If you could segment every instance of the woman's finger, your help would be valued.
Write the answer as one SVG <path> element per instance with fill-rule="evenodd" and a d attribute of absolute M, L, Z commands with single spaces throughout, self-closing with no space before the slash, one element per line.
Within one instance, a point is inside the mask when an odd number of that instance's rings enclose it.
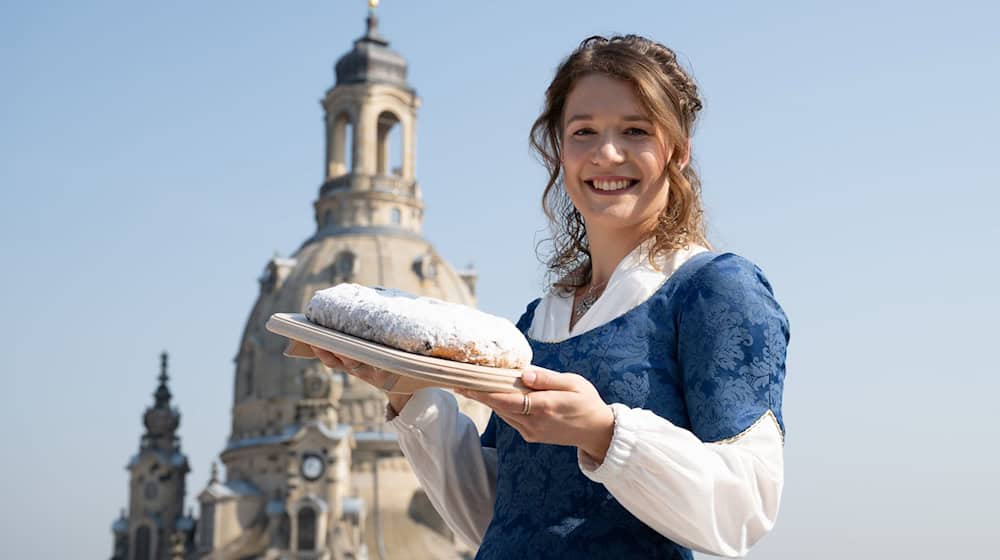
<path fill-rule="evenodd" d="M 370 365 L 317 347 L 313 347 L 314 351 L 319 359 L 327 366 L 331 368 L 343 371 L 368 383 L 373 385 L 377 388 L 382 388 L 388 376 L 387 372 L 378 369 Z"/>
<path fill-rule="evenodd" d="M 537 366 L 533 366 L 522 374 L 521 380 L 523 384 L 532 389 L 538 391 L 548 390 L 563 391 L 575 391 L 578 387 L 580 376 L 572 373 L 564 373 L 548 370 Z"/>
<path fill-rule="evenodd" d="M 499 413 L 510 414 L 520 414 L 524 408 L 525 404 L 525 397 L 522 393 L 500 392 L 491 393 L 486 392 L 466 390 L 462 393 L 467 397 L 482 403 Z M 537 397 L 532 402 L 533 409 L 538 404 Z"/>

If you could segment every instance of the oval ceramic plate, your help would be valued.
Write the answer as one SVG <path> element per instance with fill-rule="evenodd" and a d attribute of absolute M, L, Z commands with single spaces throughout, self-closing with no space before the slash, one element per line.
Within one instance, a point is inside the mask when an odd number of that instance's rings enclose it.
<path fill-rule="evenodd" d="M 527 391 L 520 382 L 521 370 L 481 366 L 411 353 L 359 338 L 318 325 L 310 321 L 302 314 L 276 313 L 271 316 L 265 325 L 266 329 L 293 341 L 285 353 L 289 357 L 316 358 L 307 345 L 315 346 L 402 376 L 388 381 L 383 387 L 385 391 L 408 393 L 424 387 L 460 388 L 493 392 L 522 392 Z"/>

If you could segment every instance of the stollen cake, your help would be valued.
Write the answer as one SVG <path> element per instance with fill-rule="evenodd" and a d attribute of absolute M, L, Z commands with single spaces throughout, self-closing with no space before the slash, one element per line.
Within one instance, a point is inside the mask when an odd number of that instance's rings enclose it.
<path fill-rule="evenodd" d="M 507 319 L 488 314 L 467 306 L 447 302 L 433 298 L 413 295 L 399 290 L 377 287 L 371 288 L 351 283 L 344 283 L 316 292 L 307 305 L 305 315 L 309 321 L 340 332 L 408 352 L 478 365 L 514 369 L 529 366 L 532 355 L 530 346 L 520 331 Z"/>

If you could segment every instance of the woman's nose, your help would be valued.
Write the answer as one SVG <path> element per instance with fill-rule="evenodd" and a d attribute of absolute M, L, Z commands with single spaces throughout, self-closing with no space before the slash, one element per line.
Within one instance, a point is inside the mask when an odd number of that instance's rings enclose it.
<path fill-rule="evenodd" d="M 606 163 L 610 163 L 617 164 L 623 162 L 625 158 L 624 150 L 617 144 L 613 138 L 605 138 L 598 145 L 593 156 L 593 163 L 597 164 Z"/>

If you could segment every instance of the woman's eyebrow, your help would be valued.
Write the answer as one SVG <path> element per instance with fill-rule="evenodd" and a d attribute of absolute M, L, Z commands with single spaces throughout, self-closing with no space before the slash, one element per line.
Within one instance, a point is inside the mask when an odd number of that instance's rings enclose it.
<path fill-rule="evenodd" d="M 651 122 L 649 118 L 641 115 L 628 115 L 621 118 L 626 122 Z M 578 114 L 572 116 L 566 120 L 566 126 L 567 126 L 578 120 L 593 120 L 593 116 L 588 114 Z"/>

